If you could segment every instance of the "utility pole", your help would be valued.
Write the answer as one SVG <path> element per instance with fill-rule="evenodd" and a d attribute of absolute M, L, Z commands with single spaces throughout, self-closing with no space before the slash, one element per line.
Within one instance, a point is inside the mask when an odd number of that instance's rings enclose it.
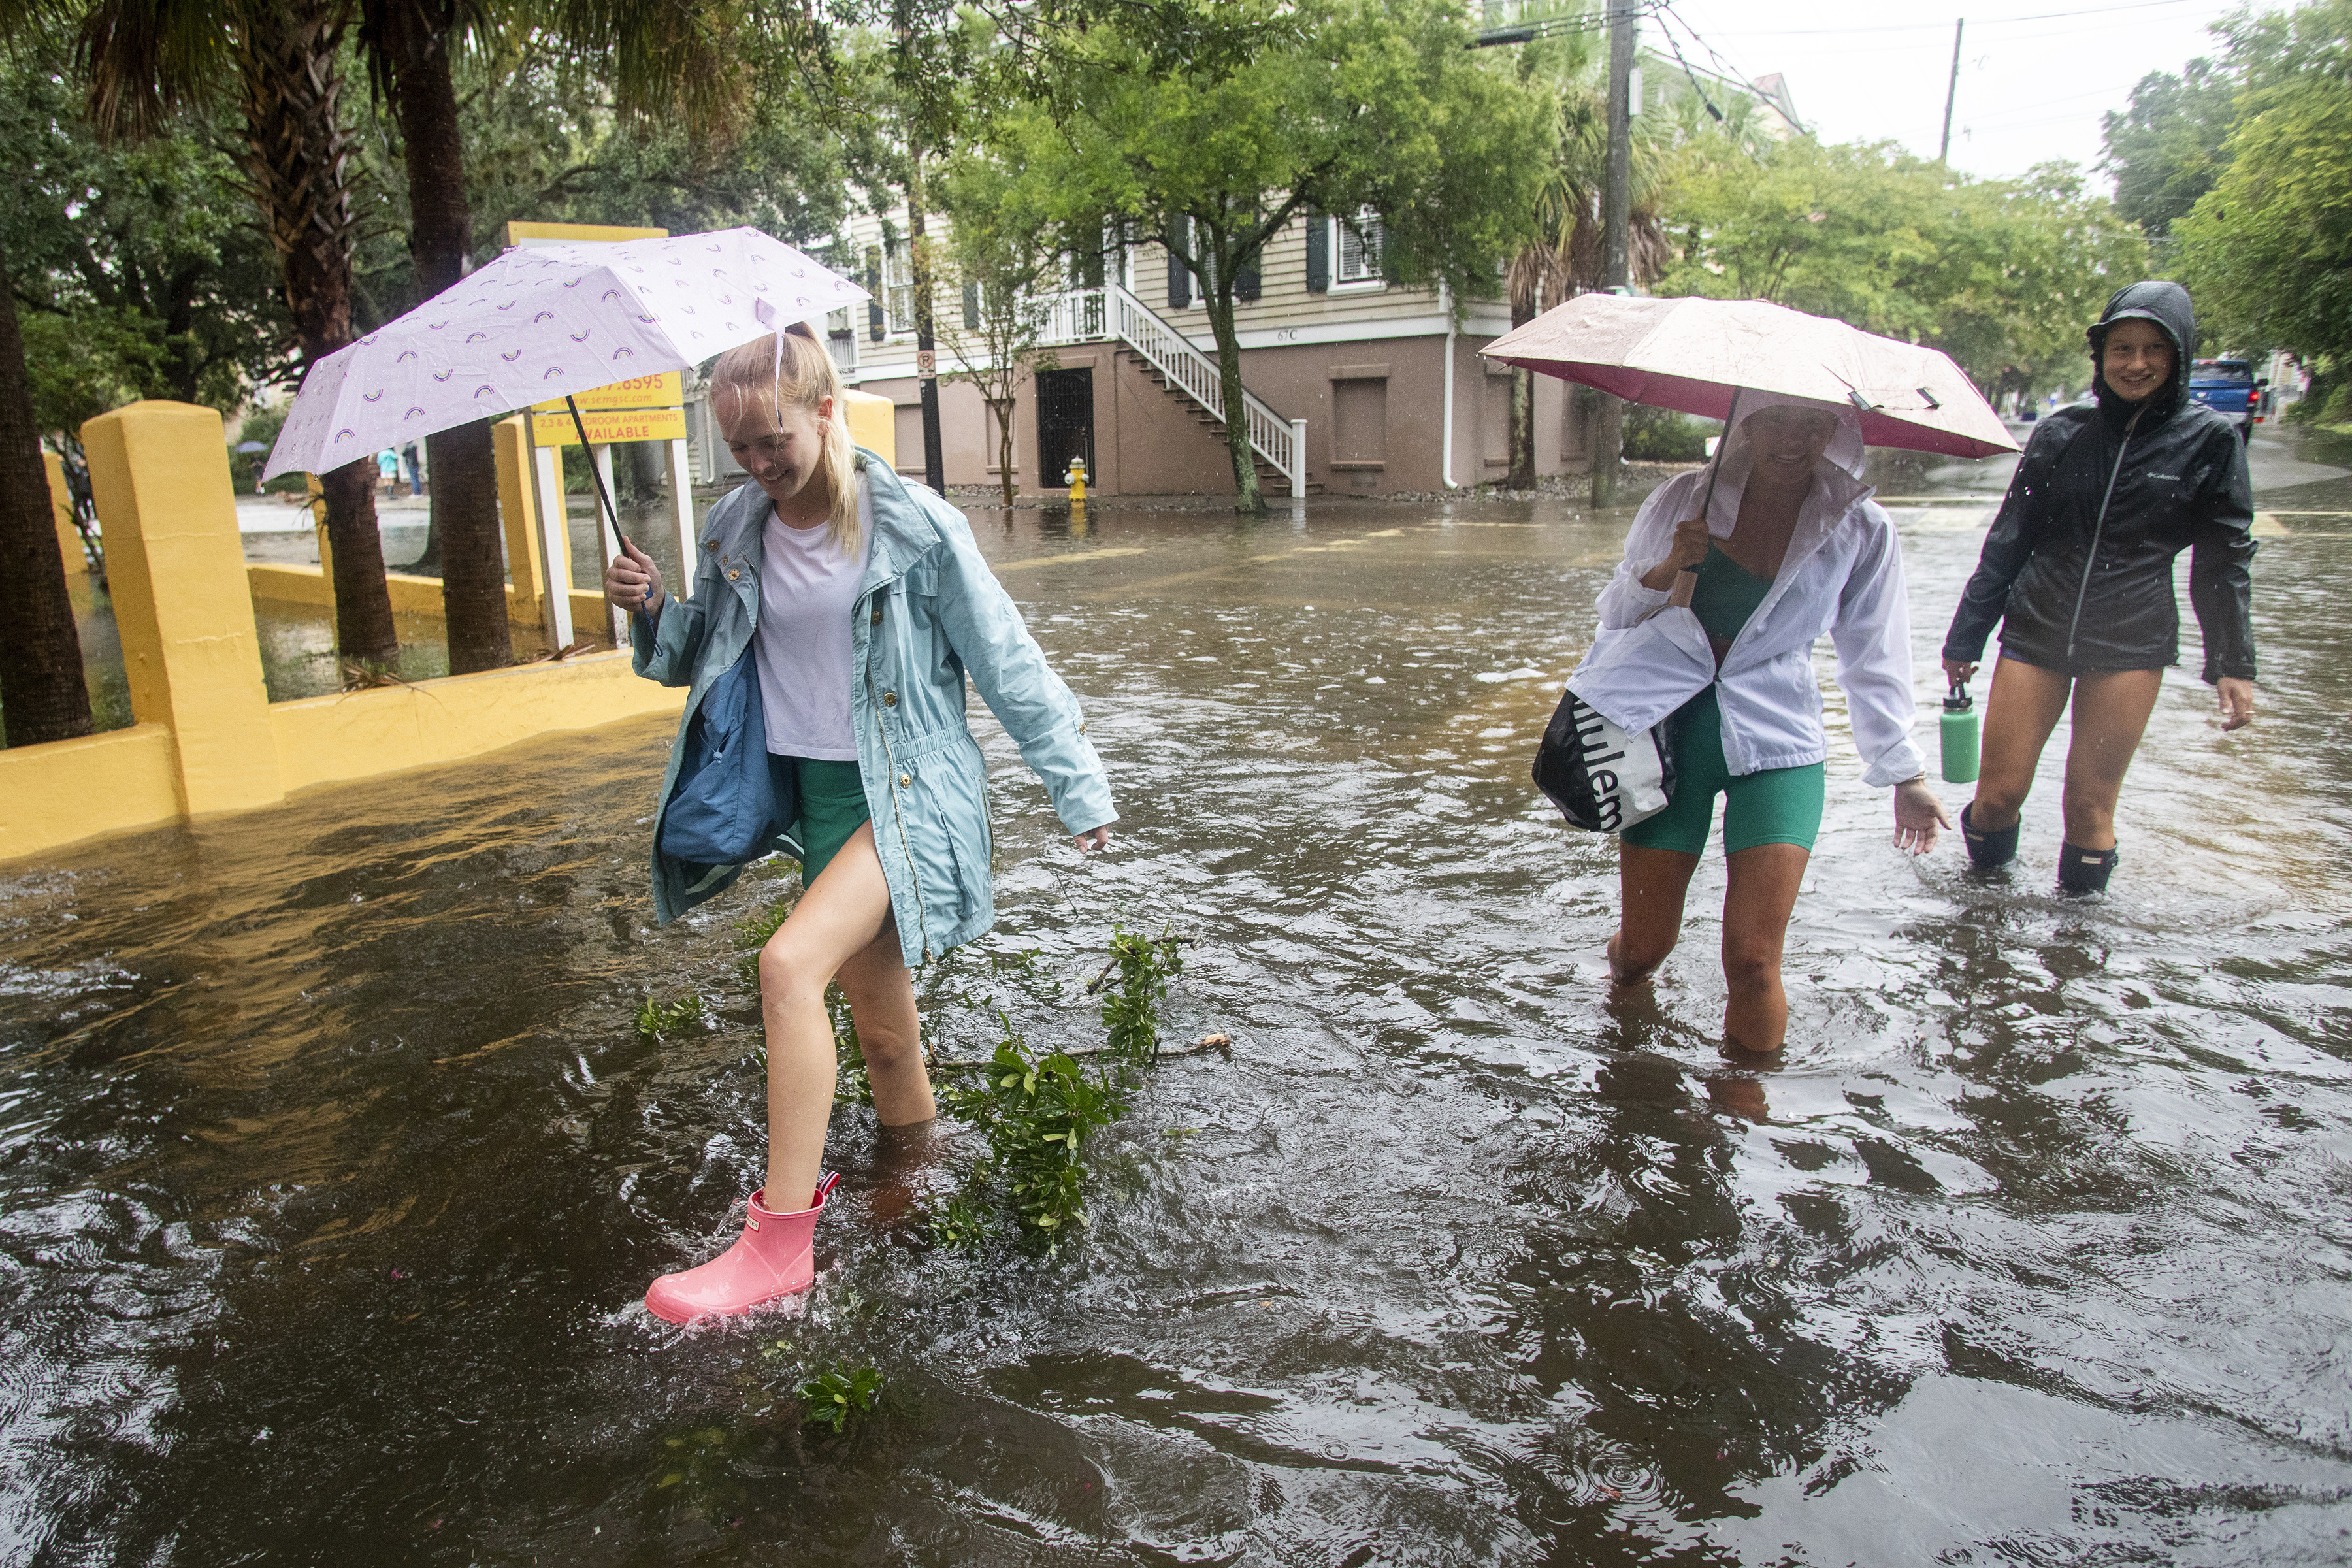
<path fill-rule="evenodd" d="M 908 149 L 909 168 L 907 193 L 915 303 L 917 358 L 926 483 L 943 496 L 945 489 L 943 445 L 936 370 L 933 266 L 929 245 L 926 234 L 926 200 L 919 143 L 910 135 Z"/>
<path fill-rule="evenodd" d="M 1965 18 L 1956 19 L 1955 39 L 1938 162 L 1948 163 L 1952 122 L 1961 55 L 1961 43 Z"/>
<path fill-rule="evenodd" d="M 1636 0 L 1609 0 L 1610 59 L 1607 164 L 1603 200 L 1603 287 L 1613 293 L 1630 289 L 1631 84 L 1635 58 Z M 1596 510 L 1614 505 L 1622 444 L 1623 403 L 1619 398 L 1602 393 L 1594 442 L 1591 500 Z"/>
<path fill-rule="evenodd" d="M 943 496 L 946 487 L 936 363 L 933 265 L 927 232 L 927 199 L 923 172 L 924 102 L 919 95 L 907 101 L 904 108 L 908 165 L 905 188 L 914 301 L 919 388 L 926 484 Z M 898 73 L 902 92 L 918 80 L 922 65 L 917 58 L 915 31 L 909 0 L 898 0 L 893 8 L 897 35 Z"/>

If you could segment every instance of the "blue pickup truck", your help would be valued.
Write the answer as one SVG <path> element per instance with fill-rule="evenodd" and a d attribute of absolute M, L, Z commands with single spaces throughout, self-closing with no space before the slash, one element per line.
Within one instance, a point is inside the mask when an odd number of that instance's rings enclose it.
<path fill-rule="evenodd" d="M 2263 398 L 2266 384 L 2257 381 L 2251 364 L 2245 360 L 2219 358 L 2193 361 L 2190 383 L 2191 396 L 2233 422 L 2242 440 L 2250 440 L 2253 426 L 2263 420 Z"/>

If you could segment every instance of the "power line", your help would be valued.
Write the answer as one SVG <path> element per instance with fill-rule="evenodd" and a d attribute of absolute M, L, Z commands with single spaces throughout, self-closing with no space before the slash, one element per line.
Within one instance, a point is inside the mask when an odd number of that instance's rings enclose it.
<path fill-rule="evenodd" d="M 1929 31 L 1940 33 L 1946 25 L 1941 22 L 1856 27 L 1784 29 L 1725 29 L 1725 37 L 1840 37 L 1852 35 Z M 1982 28 L 2058 19 L 2102 16 L 2189 4 L 2210 4 L 2212 0 L 2134 0 L 2131 4 L 2059 13 L 2049 13 L 2011 17 L 1980 19 L 1978 26 Z"/>

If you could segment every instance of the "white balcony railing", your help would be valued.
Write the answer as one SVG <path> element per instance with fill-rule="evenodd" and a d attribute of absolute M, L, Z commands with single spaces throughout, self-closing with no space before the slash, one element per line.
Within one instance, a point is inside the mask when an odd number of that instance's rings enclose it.
<path fill-rule="evenodd" d="M 1130 348 L 1168 382 L 1221 422 L 1226 421 L 1221 374 L 1216 358 L 1195 346 L 1184 334 L 1123 288 L 1108 284 L 1104 288 L 1071 290 L 1049 296 L 1043 341 L 1054 344 L 1114 340 Z M 1251 449 L 1288 479 L 1292 499 L 1303 500 L 1307 493 L 1304 420 L 1286 420 L 1262 399 L 1244 388 L 1244 423 Z"/>

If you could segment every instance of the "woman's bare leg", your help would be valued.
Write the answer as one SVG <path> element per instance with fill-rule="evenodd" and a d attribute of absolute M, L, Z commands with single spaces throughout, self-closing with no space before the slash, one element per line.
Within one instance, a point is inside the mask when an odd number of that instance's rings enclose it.
<path fill-rule="evenodd" d="M 1696 855 L 1627 844 L 1621 841 L 1621 925 L 1606 945 L 1612 982 L 1622 986 L 1637 984 L 1647 979 L 1668 956 L 1678 940 L 1687 887 L 1700 858 Z"/>
<path fill-rule="evenodd" d="M 845 963 L 872 945 L 892 920 L 889 897 L 868 822 L 853 835 L 764 947 L 759 963 L 768 1055 L 769 1149 L 765 1187 L 770 1208 L 787 1212 L 807 1206 L 819 1176 L 836 1079 L 834 1034 L 824 1004 L 825 989 Z"/>
<path fill-rule="evenodd" d="M 1979 776 L 1969 809 L 1969 823 L 1979 831 L 2000 833 L 2017 825 L 2045 745 L 2065 707 L 2073 682 L 2069 677 L 2003 657 L 1996 663 L 1984 716 Z"/>
<path fill-rule="evenodd" d="M 1789 1010 L 1781 980 L 1781 963 L 1786 932 L 1811 852 L 1798 845 L 1767 844 L 1731 853 L 1727 858 L 1728 882 L 1724 912 L 1722 958 L 1728 991 L 1725 1026 L 1727 1043 L 1750 1053 L 1771 1054 L 1782 1048 Z"/>
<path fill-rule="evenodd" d="M 884 1127 L 903 1127 L 929 1121 L 937 1113 L 922 1051 L 919 1016 L 910 975 L 903 961 L 894 921 L 886 919 L 881 933 L 841 966 L 835 977 L 849 1002 L 878 1119 Z"/>
<path fill-rule="evenodd" d="M 2073 703 L 2073 729 L 2063 795 L 2065 841 L 2078 848 L 2103 851 L 2116 847 L 2114 821 L 2120 788 L 2161 689 L 2162 669 L 2089 673 L 2075 680 Z"/>

